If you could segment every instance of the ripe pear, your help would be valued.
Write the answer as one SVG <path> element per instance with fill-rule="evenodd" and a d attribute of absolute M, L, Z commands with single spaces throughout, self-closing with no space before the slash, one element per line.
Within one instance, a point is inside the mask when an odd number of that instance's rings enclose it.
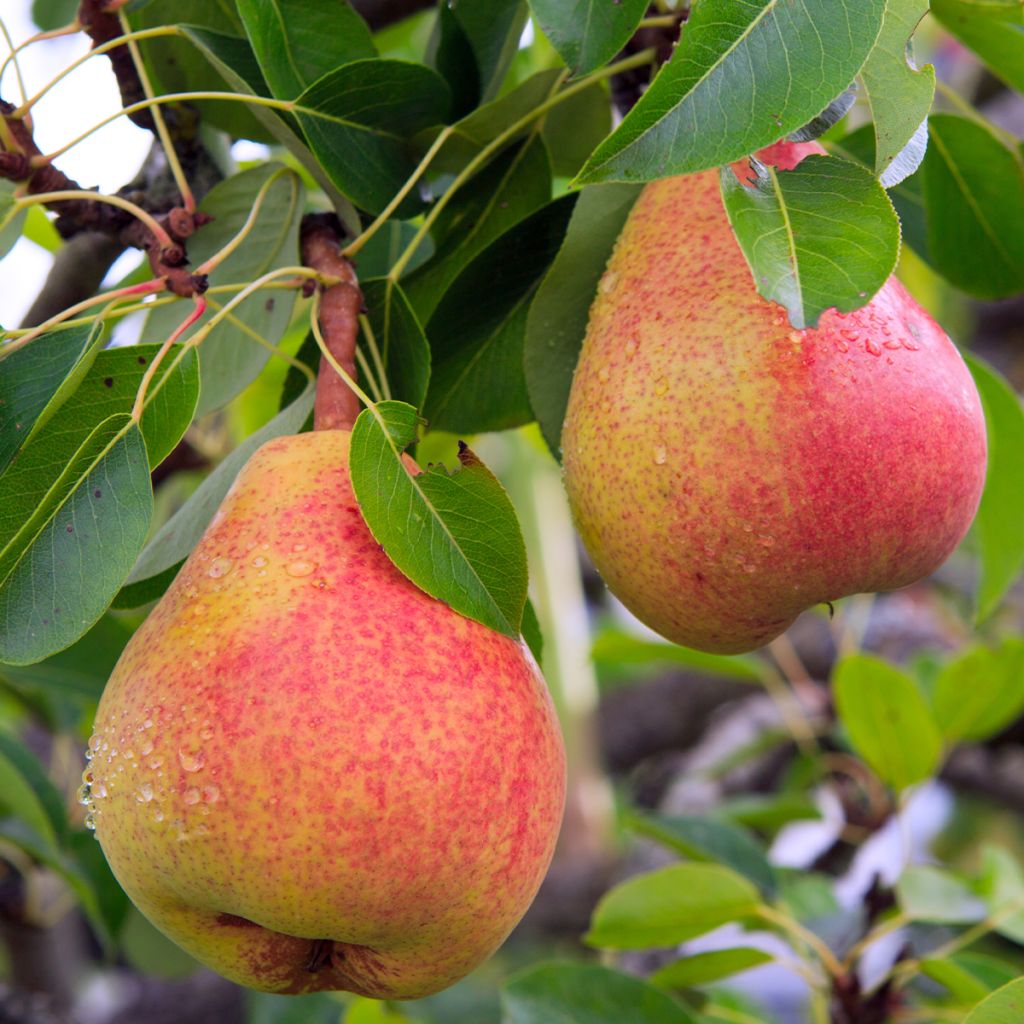
<path fill-rule="evenodd" d="M 192 555 L 124 652 L 99 704 L 84 792 L 97 838 L 120 884 L 152 923 L 199 960 L 237 983 L 277 994 L 341 989 L 373 997 L 399 999 L 425 996 L 457 981 L 495 951 L 528 907 L 551 859 L 563 808 L 565 771 L 562 740 L 547 689 L 526 649 L 420 591 L 393 566 L 362 520 L 348 474 L 349 432 L 320 430 L 267 442 L 248 461 Z"/>
<path fill-rule="evenodd" d="M 562 439 L 565 483 L 582 540 L 611 590 L 644 623 L 674 642 L 713 653 L 749 652 L 779 635 L 808 607 L 852 594 L 901 588 L 933 572 L 961 541 L 978 507 L 987 464 L 983 412 L 970 374 L 950 339 L 892 276 L 865 307 L 845 315 L 829 309 L 814 330 L 793 330 L 783 308 L 761 297 L 725 215 L 716 170 L 649 183 L 631 211 L 598 288 L 571 391 Z M 818 146 L 779 143 L 760 156 L 787 170 Z"/>

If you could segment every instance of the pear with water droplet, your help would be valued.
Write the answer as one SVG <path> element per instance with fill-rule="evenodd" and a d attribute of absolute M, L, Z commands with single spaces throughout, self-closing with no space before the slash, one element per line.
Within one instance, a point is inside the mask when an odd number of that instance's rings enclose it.
<path fill-rule="evenodd" d="M 674 642 L 710 652 L 747 652 L 776 638 L 808 607 L 856 593 L 901 588 L 933 572 L 961 541 L 976 511 L 985 477 L 986 447 L 983 413 L 970 373 L 948 337 L 893 277 L 864 308 L 843 316 L 830 309 L 813 330 L 793 331 L 782 308 L 759 296 L 720 199 L 717 171 L 657 181 L 645 187 L 628 218 L 598 289 L 572 387 L 562 439 L 565 482 L 581 538 L 612 592 L 647 625 Z M 779 143 L 761 157 L 786 169 L 819 147 Z"/>
<path fill-rule="evenodd" d="M 341 989 L 379 998 L 415 998 L 437 991 L 464 976 L 495 950 L 530 904 L 552 855 L 563 807 L 565 754 L 544 681 L 522 644 L 468 619 L 417 589 L 389 561 L 360 516 L 348 473 L 349 432 L 330 429 L 269 441 L 247 463 L 195 550 L 126 649 L 99 704 L 88 777 L 95 833 L 119 881 L 145 916 L 193 956 L 238 983 L 277 994 Z"/>

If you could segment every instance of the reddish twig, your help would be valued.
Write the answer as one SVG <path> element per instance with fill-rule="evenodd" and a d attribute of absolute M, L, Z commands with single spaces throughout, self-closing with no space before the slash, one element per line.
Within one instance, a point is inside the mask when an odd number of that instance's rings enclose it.
<path fill-rule="evenodd" d="M 331 354 L 352 378 L 356 378 L 355 357 L 359 315 L 362 308 L 362 299 L 353 265 L 339 252 L 345 231 L 333 214 L 311 214 L 303 218 L 301 233 L 301 251 L 303 264 L 325 275 L 339 279 L 337 283 L 324 289 L 320 305 L 319 322 L 324 341 Z M 314 428 L 319 430 L 351 429 L 360 410 L 359 399 L 326 360 L 322 359 L 318 374 L 314 413 Z"/>
<path fill-rule="evenodd" d="M 186 239 L 199 227 L 210 220 L 209 216 L 200 212 L 190 213 L 179 206 L 171 209 L 156 221 L 170 236 L 171 244 L 167 245 L 155 237 L 150 229 L 125 210 L 105 203 L 82 199 L 64 199 L 45 204 L 58 215 L 54 226 L 65 240 L 83 231 L 97 231 L 116 239 L 120 244 L 140 249 L 147 253 L 154 277 L 164 279 L 169 291 L 186 298 L 202 294 L 207 288 L 206 275 L 192 275 L 187 269 Z M 0 178 L 23 182 L 30 195 L 42 195 L 53 192 L 82 190 L 81 186 L 53 165 L 32 160 L 41 156 L 27 120 L 11 116 L 15 108 L 0 99 L 0 111 L 15 149 L 0 153 Z"/>

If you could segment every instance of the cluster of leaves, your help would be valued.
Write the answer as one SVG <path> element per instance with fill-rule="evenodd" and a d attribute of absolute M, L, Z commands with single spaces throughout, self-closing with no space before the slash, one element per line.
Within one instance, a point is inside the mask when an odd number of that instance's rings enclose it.
<path fill-rule="evenodd" d="M 226 310 L 225 303 L 253 281 L 296 263 L 299 220 L 306 207 L 333 206 L 350 233 L 368 311 L 360 344 L 377 399 L 355 424 L 350 471 L 369 525 L 397 565 L 422 588 L 499 631 L 531 634 L 525 549 L 511 505 L 494 476 L 467 449 L 455 474 L 437 468 L 411 478 L 401 456 L 419 441 L 421 425 L 466 436 L 537 422 L 556 459 L 568 392 L 592 297 L 612 246 L 645 180 L 719 169 L 724 204 L 761 293 L 785 306 L 795 327 L 813 326 L 825 309 L 863 306 L 894 269 L 902 242 L 948 283 L 976 298 L 1003 298 L 1024 291 L 1024 164 L 1018 143 L 959 98 L 935 111 L 935 70 L 907 62 L 908 42 L 927 5 L 920 0 L 830 0 L 800 5 L 757 0 L 700 0 L 685 20 L 668 6 L 654 21 L 679 38 L 670 58 L 614 131 L 607 83 L 615 73 L 651 64 L 648 50 L 617 58 L 649 11 L 641 0 L 462 0 L 375 35 L 348 3 L 242 0 L 236 5 L 156 0 L 129 11 L 133 28 L 166 30 L 139 44 L 157 93 L 197 92 L 200 117 L 230 137 L 272 144 L 277 161 L 231 174 L 200 205 L 214 219 L 188 242 L 195 265 L 241 234 L 242 244 L 212 273 L 209 309 L 148 385 L 141 417 L 132 413 L 147 366 L 184 316 L 182 303 L 164 298 L 148 311 L 140 345 L 109 349 L 103 320 L 61 326 L 4 356 L 0 368 L 0 674 L 9 691 L 56 731 L 83 723 L 135 622 L 104 611 L 139 608 L 162 593 L 199 538 L 244 461 L 265 439 L 302 430 L 312 406 L 313 343 L 301 348 L 273 416 L 222 460 L 173 514 L 155 504 L 151 476 L 196 418 L 227 407 L 256 380 L 297 321 L 295 289 L 262 288 Z M 688 859 L 614 888 L 597 908 L 587 942 L 608 950 L 674 947 L 727 923 L 780 934 L 828 985 L 849 949 L 835 938 L 842 912 L 824 878 L 788 875 L 769 865 L 764 844 L 782 824 L 814 811 L 787 792 L 774 812 L 728 809 L 712 819 L 637 819 L 636 828 Z M 1021 712 L 1019 644 L 981 646 L 911 676 L 881 662 L 849 656 L 834 678 L 841 743 L 896 793 L 937 773 L 951 744 L 990 737 Z M 763 950 L 742 946 L 681 957 L 645 981 L 603 966 L 541 966 L 511 981 L 503 995 L 509 1024 L 548 1020 L 676 1022 L 717 1019 L 705 986 L 767 961 Z M 70 826 L 62 796 L 24 747 L 0 736 L 4 841 L 65 877 L 102 936 L 117 934 L 126 915 L 93 848 Z M 971 360 L 990 428 L 991 469 L 976 529 L 978 622 L 994 613 L 1024 564 L 1023 415 L 1015 392 L 987 365 Z M 936 868 L 908 867 L 895 883 L 895 907 L 872 928 L 985 926 L 1015 942 L 1024 941 L 1022 869 L 996 849 L 978 879 L 962 879 Z M 899 985 L 914 1005 L 977 1006 L 970 1024 L 999 1021 L 1003 1000 L 1020 998 L 1006 965 L 943 949 L 953 939 L 914 934 L 879 985 Z M 1020 88 L 1024 54 L 1021 7 L 1015 3 L 933 0 L 933 18 L 1011 86 Z M 750 160 L 755 151 L 784 137 L 821 140 L 826 152 L 786 172 Z M 645 654 L 757 680 L 757 659 L 708 659 L 653 643 Z M 0 190 L 1 254 L 26 224 L 12 185 Z M 401 1015 L 367 1002 L 347 1011 L 351 1021 L 400 1020 Z M 527 50 L 518 47 L 529 14 L 544 37 Z"/>

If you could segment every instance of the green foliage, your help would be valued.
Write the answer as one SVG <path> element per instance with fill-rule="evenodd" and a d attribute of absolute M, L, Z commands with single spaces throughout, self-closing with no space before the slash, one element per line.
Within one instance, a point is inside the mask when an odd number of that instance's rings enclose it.
<path fill-rule="evenodd" d="M 635 31 L 648 6 L 645 0 L 628 0 L 612 5 L 596 0 L 578 0 L 568 3 L 563 0 L 531 0 L 530 6 L 537 21 L 574 76 L 578 77 L 589 73 L 607 62 L 620 50 Z"/>
<path fill-rule="evenodd" d="M 721 182 L 726 211 L 751 270 L 759 293 L 787 308 L 791 324 L 798 328 L 815 327 L 825 309 L 854 310 L 881 287 L 895 266 L 899 250 L 899 222 L 883 188 L 873 175 L 857 165 L 830 157 L 810 156 L 789 172 L 753 162 L 754 179 L 747 185 L 728 166 L 721 170 Z M 837 210 L 836 195 L 846 197 L 846 207 Z"/>
<path fill-rule="evenodd" d="M 353 485 L 364 518 L 377 540 L 383 544 L 399 569 L 420 587 L 458 611 L 514 638 L 520 635 L 527 585 L 526 553 L 513 508 L 499 482 L 468 448 L 460 446 L 460 470 L 449 475 L 444 466 L 431 467 L 421 473 L 410 472 L 401 453 L 417 440 L 419 421 L 414 408 L 399 402 L 383 402 L 361 413 L 351 433 L 350 467 Z"/>

